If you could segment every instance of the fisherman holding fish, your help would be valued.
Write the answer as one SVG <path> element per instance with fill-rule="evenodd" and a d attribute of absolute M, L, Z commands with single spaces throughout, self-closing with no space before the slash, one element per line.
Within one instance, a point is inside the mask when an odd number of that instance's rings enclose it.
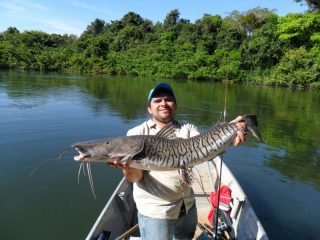
<path fill-rule="evenodd" d="M 197 224 L 197 214 L 194 193 L 190 185 L 184 183 L 181 179 L 178 171 L 147 171 L 131 167 L 126 163 L 122 164 L 118 159 L 114 158 L 113 163 L 115 167 L 122 168 L 124 176 L 131 182 L 133 182 L 133 195 L 138 211 L 138 218 L 140 231 L 142 239 L 162 240 L 165 239 L 193 239 Z M 172 87 L 166 83 L 159 83 L 149 92 L 147 109 L 151 116 L 151 119 L 132 129 L 127 132 L 127 136 L 138 135 L 155 135 L 163 128 L 169 124 L 174 124 L 176 138 L 189 138 L 199 134 L 197 128 L 191 124 L 179 124 L 174 118 L 177 108 L 176 99 Z M 244 134 L 239 130 L 235 139 L 232 145 L 237 146 L 245 141 Z M 239 116 L 234 121 L 238 129 L 244 129 L 246 126 L 243 117 Z"/>

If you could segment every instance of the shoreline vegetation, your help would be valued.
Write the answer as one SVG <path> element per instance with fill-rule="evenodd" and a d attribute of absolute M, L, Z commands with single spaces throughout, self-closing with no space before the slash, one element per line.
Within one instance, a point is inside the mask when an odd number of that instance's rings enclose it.
<path fill-rule="evenodd" d="M 179 9 L 175 9 L 168 13 L 163 22 L 154 23 L 133 12 L 129 12 L 120 19 L 107 23 L 101 19 L 95 19 L 80 36 L 52 34 L 38 31 L 28 31 L 20 32 L 16 27 L 10 27 L 5 31 L 0 33 L 0 70 L 37 71 L 85 73 L 137 76 L 157 78 L 191 79 L 205 81 L 217 81 L 230 80 L 234 82 L 244 82 L 254 84 L 301 88 L 320 89 L 320 12 L 316 7 L 304 13 L 290 13 L 284 16 L 278 16 L 275 11 L 263 8 L 255 8 L 242 13 L 234 11 L 224 18 L 218 15 L 205 14 L 193 23 L 180 17 Z"/>

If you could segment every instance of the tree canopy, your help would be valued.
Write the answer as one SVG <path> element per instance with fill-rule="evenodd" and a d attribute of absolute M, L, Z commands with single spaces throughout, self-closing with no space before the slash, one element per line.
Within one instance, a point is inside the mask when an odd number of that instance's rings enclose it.
<path fill-rule="evenodd" d="M 16 27 L 10 27 L 0 34 L 0 69 L 9 69 L 31 71 L 61 71 L 126 75 L 157 77 L 182 78 L 220 81 L 226 79 L 236 81 L 246 81 L 256 83 L 295 87 L 308 87 L 319 88 L 320 30 L 320 15 L 318 11 L 317 1 L 305 1 L 311 10 L 305 13 L 291 13 L 280 17 L 272 10 L 261 8 L 255 8 L 244 12 L 234 11 L 224 18 L 218 15 L 205 14 L 199 19 L 194 22 L 181 18 L 179 10 L 175 9 L 169 12 L 163 21 L 154 23 L 133 12 L 129 12 L 120 19 L 108 22 L 98 18 L 91 22 L 79 37 L 68 35 L 50 34 L 38 31 L 28 31 L 20 32 Z"/>

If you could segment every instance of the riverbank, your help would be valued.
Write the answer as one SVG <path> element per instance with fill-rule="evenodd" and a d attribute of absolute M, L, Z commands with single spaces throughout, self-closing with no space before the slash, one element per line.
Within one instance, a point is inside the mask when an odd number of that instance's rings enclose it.
<path fill-rule="evenodd" d="M 255 8 L 243 13 L 235 11 L 224 17 L 207 14 L 193 23 L 186 19 L 180 18 L 180 14 L 177 9 L 170 11 L 163 22 L 154 23 L 133 12 L 126 13 L 121 19 L 107 23 L 101 19 L 95 19 L 79 37 L 72 35 L 49 34 L 37 31 L 28 31 L 20 32 L 16 27 L 11 27 L 0 34 L 0 69 L 12 70 L 84 73 L 135 76 L 154 78 L 188 79 L 204 81 L 222 81 L 226 79 L 236 82 L 289 87 L 320 89 L 320 15 L 316 10 L 304 13 L 290 13 L 284 16 L 279 16 L 272 10 Z"/>

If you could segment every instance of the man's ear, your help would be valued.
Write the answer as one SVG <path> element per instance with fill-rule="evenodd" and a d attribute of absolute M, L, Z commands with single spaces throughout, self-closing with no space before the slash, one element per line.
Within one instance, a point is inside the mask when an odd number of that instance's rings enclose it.
<path fill-rule="evenodd" d="M 147 110 L 149 113 L 150 114 L 152 114 L 151 109 L 148 105 Z"/>

